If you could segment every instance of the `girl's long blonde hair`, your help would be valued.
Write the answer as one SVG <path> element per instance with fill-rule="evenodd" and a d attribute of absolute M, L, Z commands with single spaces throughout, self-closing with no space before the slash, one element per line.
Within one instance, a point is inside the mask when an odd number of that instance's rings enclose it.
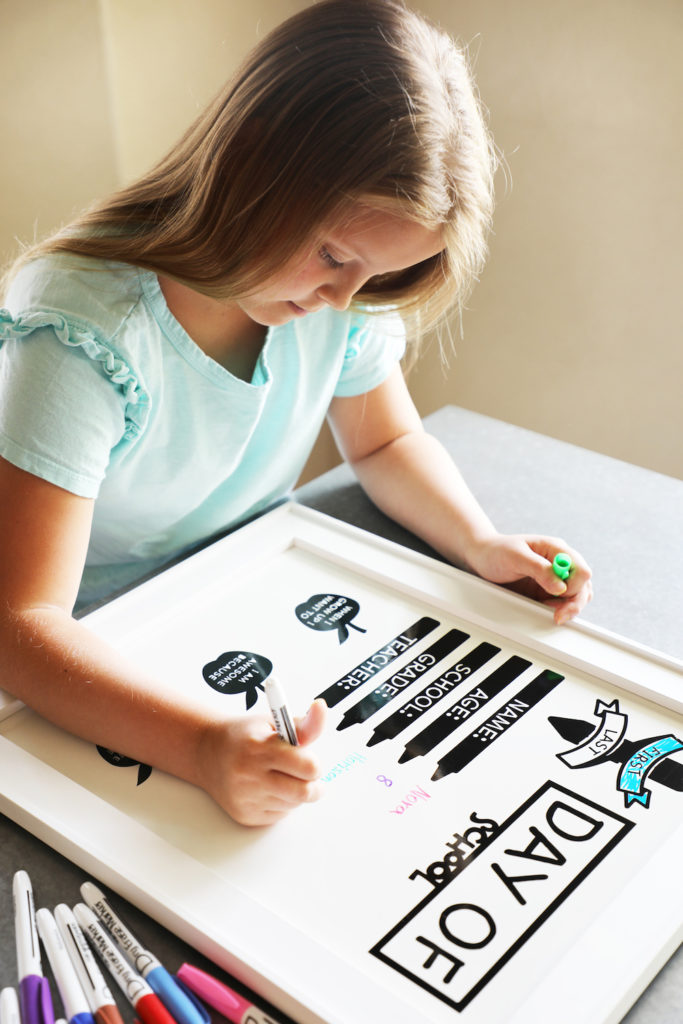
<path fill-rule="evenodd" d="M 435 322 L 449 307 L 461 305 L 484 262 L 493 203 L 494 150 L 469 73 L 465 52 L 443 33 L 396 0 L 321 0 L 285 21 L 256 46 L 228 84 L 165 157 L 145 175 L 91 208 L 66 228 L 24 253 L 21 263 L 47 253 L 66 252 L 135 264 L 173 277 L 207 295 L 228 300 L 247 294 L 291 259 L 320 241 L 321 227 L 341 222 L 354 200 L 397 210 L 407 218 L 430 227 L 442 226 L 445 247 L 439 255 L 405 271 L 369 280 L 353 301 L 365 308 L 396 306 L 406 315 L 421 309 L 421 328 Z"/>

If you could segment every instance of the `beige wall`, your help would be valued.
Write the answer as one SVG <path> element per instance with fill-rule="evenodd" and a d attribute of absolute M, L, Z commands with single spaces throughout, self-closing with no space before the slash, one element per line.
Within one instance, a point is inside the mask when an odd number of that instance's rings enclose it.
<path fill-rule="evenodd" d="M 502 179 L 489 264 L 473 294 L 448 379 L 435 372 L 434 359 L 425 363 L 412 386 L 423 413 L 450 401 L 666 473 L 683 477 L 683 308 L 680 279 L 683 261 L 683 4 L 676 0 L 644 4 L 637 0 L 551 0 L 458 0 L 423 0 L 422 9 L 442 12 L 465 39 L 474 41 L 478 78 L 498 144 L 507 157 L 513 186 L 506 196 Z"/>
<path fill-rule="evenodd" d="M 422 0 L 413 4 L 471 45 L 479 86 L 512 178 L 512 188 L 499 176 L 499 201 L 490 260 L 463 319 L 464 336 L 453 330 L 457 351 L 445 375 L 434 344 L 428 349 L 410 383 L 422 414 L 452 402 L 683 478 L 682 305 L 679 301 L 683 204 L 680 168 L 683 158 L 683 6 L 679 0 L 597 0 L 591 4 L 567 0 Z M 0 162 L 0 252 L 10 252 L 15 234 L 26 238 L 55 226 L 92 197 L 133 176 L 166 150 L 255 40 L 288 13 L 307 5 L 299 0 L 105 0 L 9 0 L 0 0 L 3 59 L 0 63 L 0 115 L 6 158 Z M 313 465 L 316 472 L 329 463 L 329 438 L 323 438 Z"/>
<path fill-rule="evenodd" d="M 0 260 L 3 264 L 17 254 L 17 238 L 29 242 L 65 222 L 91 200 L 111 190 L 116 184 L 115 154 L 107 77 L 104 68 L 102 30 L 99 6 L 96 0 L 0 0 Z"/>
<path fill-rule="evenodd" d="M 221 87 L 249 49 L 279 22 L 307 4 L 293 0 L 101 0 L 110 68 L 121 176 L 126 181 L 144 171 L 170 148 L 183 131 Z"/>

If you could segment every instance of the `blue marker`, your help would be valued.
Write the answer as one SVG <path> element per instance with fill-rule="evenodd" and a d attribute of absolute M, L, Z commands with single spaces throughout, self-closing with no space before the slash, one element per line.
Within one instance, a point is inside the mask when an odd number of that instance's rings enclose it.
<path fill-rule="evenodd" d="M 95 1024 L 86 996 L 81 985 L 74 966 L 52 914 L 47 908 L 41 908 L 35 913 L 38 932 L 47 954 L 51 966 L 67 1019 L 70 1024 Z"/>
<path fill-rule="evenodd" d="M 178 1024 L 210 1024 L 209 1014 L 201 1004 L 192 1000 L 155 956 L 139 944 L 137 940 L 112 909 L 105 896 L 93 882 L 86 882 L 81 885 L 81 893 L 86 904 L 97 916 L 101 925 L 106 929 L 129 961 L 143 977 L 168 1010 Z"/>

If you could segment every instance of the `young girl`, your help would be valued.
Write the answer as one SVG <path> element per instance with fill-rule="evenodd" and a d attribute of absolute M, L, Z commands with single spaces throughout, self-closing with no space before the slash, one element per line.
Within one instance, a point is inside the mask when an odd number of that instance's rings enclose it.
<path fill-rule="evenodd" d="M 225 89 L 159 166 L 23 256 L 11 277 L 0 322 L 0 672 L 2 686 L 63 728 L 200 785 L 239 823 L 266 824 L 319 795 L 319 769 L 310 745 L 323 728 L 324 708 L 316 703 L 298 725 L 301 747 L 290 747 L 275 735 L 267 715 L 208 717 L 190 694 L 182 701 L 164 699 L 162 687 L 99 640 L 71 614 L 270 504 L 293 486 L 327 414 L 341 451 L 375 504 L 451 560 L 492 581 L 526 587 L 552 607 L 558 624 L 576 614 L 590 598 L 590 572 L 579 554 L 555 538 L 498 535 L 443 450 L 424 430 L 400 373 L 405 326 L 415 335 L 463 300 L 483 261 L 492 205 L 493 152 L 462 54 L 448 38 L 394 0 L 323 0 L 285 22 L 258 46 Z M 576 568 L 565 586 L 552 571 L 551 560 L 559 550 L 569 550 Z"/>

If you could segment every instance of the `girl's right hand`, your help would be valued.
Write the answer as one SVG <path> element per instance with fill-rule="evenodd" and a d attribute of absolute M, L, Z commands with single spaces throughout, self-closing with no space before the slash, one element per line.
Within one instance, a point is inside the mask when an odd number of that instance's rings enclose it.
<path fill-rule="evenodd" d="M 326 705 L 317 699 L 303 718 L 295 721 L 299 746 L 292 746 L 278 736 L 274 729 L 271 718 L 265 715 L 247 715 L 224 722 L 211 723 L 199 746 L 199 783 L 234 820 L 245 826 L 271 825 L 299 805 L 319 799 L 323 791 L 320 766 L 309 745 L 323 732 L 326 716 Z"/>

